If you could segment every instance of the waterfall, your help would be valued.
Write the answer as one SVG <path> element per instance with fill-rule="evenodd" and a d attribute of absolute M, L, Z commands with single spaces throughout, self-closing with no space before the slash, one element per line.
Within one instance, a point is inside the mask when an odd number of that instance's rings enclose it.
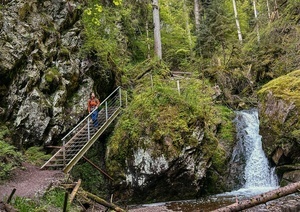
<path fill-rule="evenodd" d="M 238 154 L 243 156 L 239 156 L 245 162 L 244 167 L 244 171 L 243 176 L 244 184 L 241 189 L 229 193 L 242 194 L 246 194 L 248 195 L 260 193 L 274 189 L 278 186 L 278 180 L 276 175 L 274 169 L 270 168 L 269 163 L 264 152 L 262 148 L 262 138 L 259 134 L 259 124 L 258 113 L 256 109 L 248 110 L 240 111 L 236 112 L 236 116 L 235 120 L 237 132 L 237 136 L 238 142 L 232 156 L 233 160 L 237 157 Z"/>

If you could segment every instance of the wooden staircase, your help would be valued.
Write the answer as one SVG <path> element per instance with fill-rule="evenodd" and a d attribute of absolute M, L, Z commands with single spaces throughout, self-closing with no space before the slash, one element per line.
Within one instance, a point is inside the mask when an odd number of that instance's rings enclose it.
<path fill-rule="evenodd" d="M 103 108 L 99 112 L 96 110 L 93 111 L 86 117 L 74 128 L 62 139 L 63 145 L 40 169 L 51 168 L 60 169 L 67 173 L 71 170 L 74 165 L 81 159 L 88 150 L 97 140 L 100 136 L 115 119 L 121 111 L 122 104 L 121 97 L 121 88 L 119 87 L 102 102 L 99 108 Z M 91 118 L 93 113 L 98 113 L 98 125 L 94 124 Z"/>

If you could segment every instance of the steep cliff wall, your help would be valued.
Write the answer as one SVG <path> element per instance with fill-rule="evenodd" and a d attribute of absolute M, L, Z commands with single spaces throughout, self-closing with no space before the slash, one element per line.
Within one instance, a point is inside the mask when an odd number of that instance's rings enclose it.
<path fill-rule="evenodd" d="M 300 106 L 300 71 L 298 70 L 285 75 L 271 81 L 267 84 L 258 92 L 259 96 L 259 110 L 261 123 L 260 128 L 261 134 L 263 138 L 263 145 L 266 153 L 271 160 L 276 166 L 277 172 L 281 178 L 281 184 L 283 185 L 290 182 L 295 182 L 300 180 L 300 130 L 299 132 L 300 124 L 299 120 Z"/>
<path fill-rule="evenodd" d="M 95 82 L 89 76 L 89 72 L 93 71 L 93 61 L 87 58 L 81 59 L 80 51 L 83 41 L 82 25 L 80 19 L 83 5 L 80 0 L 75 2 L 60 0 L 39 1 L 35 0 L 11 0 L 2 5 L 0 10 L 0 109 L 1 120 L 12 130 L 14 137 L 13 142 L 20 147 L 56 143 L 60 137 L 75 125 L 86 113 L 86 102 Z M 102 77 L 109 81 L 113 82 L 110 76 L 104 74 Z M 101 77 L 96 80 L 101 81 Z"/>

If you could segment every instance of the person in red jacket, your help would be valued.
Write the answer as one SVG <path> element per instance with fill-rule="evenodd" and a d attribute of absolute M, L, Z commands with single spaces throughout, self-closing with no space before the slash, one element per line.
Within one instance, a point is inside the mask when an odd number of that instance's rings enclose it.
<path fill-rule="evenodd" d="M 92 111 L 91 117 L 93 121 L 94 126 L 97 127 L 98 125 L 98 108 L 100 104 L 99 98 L 98 100 L 95 96 L 95 94 L 96 93 L 92 92 L 90 93 L 90 97 L 88 101 L 88 112 L 91 113 Z"/>

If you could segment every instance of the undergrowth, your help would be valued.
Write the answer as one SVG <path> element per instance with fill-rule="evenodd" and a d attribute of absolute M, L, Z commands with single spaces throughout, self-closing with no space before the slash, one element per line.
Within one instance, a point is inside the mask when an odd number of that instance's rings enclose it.
<path fill-rule="evenodd" d="M 34 146 L 29 148 L 25 151 L 25 157 L 27 161 L 38 166 L 40 166 L 44 164 L 49 158 L 50 160 L 51 155 L 49 154 L 45 154 L 42 147 L 38 147 Z"/>
<path fill-rule="evenodd" d="M 117 172 L 122 168 L 126 166 L 125 162 L 128 155 L 132 155 L 132 152 L 140 148 L 145 149 L 152 149 L 152 157 L 163 155 L 169 159 L 178 157 L 186 146 L 195 147 L 200 143 L 192 136 L 195 131 L 199 127 L 203 129 L 205 137 L 205 143 L 202 147 L 207 153 L 208 157 L 214 155 L 214 151 L 218 148 L 218 141 L 223 141 L 231 146 L 234 139 L 234 125 L 231 124 L 232 112 L 224 107 L 219 107 L 213 98 L 214 94 L 214 90 L 208 81 L 190 78 L 190 79 L 181 79 L 179 87 L 176 81 L 163 79 L 156 75 L 151 83 L 148 76 L 140 79 L 140 81 L 132 95 L 132 100 L 122 115 L 108 145 L 108 168 L 112 173 Z M 218 158 L 216 166 L 221 167 L 223 162 L 222 158 Z M 221 157 L 220 152 L 216 155 Z M 219 145 L 223 149 L 223 145 Z"/>
<path fill-rule="evenodd" d="M 13 199 L 11 203 L 14 208 L 21 212 L 39 212 L 58 211 L 62 211 L 64 204 L 65 194 L 65 190 L 61 188 L 55 188 L 55 189 L 48 191 L 41 199 L 37 200 L 35 200 L 23 197 L 18 197 L 18 196 L 14 198 Z M 76 212 L 81 210 L 75 205 L 68 205 L 67 210 L 68 211 Z"/>
<path fill-rule="evenodd" d="M 9 133 L 9 129 L 5 126 L 0 126 L 0 182 L 9 178 L 10 175 L 12 170 L 17 167 L 21 165 L 22 157 L 21 153 L 17 152 L 14 146 L 10 145 L 6 140 L 6 137 Z"/>

